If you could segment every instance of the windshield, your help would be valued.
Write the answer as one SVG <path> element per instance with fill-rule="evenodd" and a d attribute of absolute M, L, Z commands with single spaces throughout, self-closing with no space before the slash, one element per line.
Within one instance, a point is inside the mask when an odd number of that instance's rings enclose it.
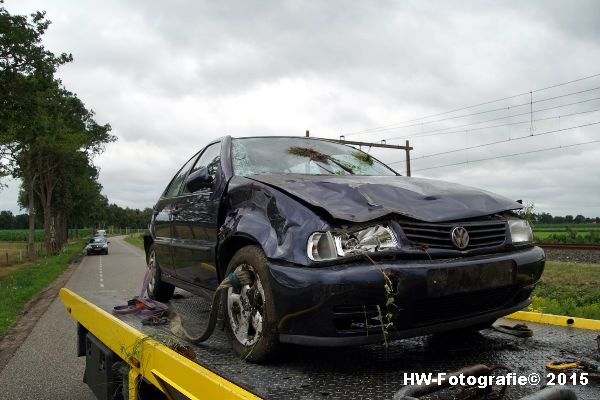
<path fill-rule="evenodd" d="M 270 137 L 266 138 L 246 138 L 232 139 L 232 157 L 234 173 L 241 176 L 260 174 L 300 174 L 323 175 L 356 175 L 379 176 L 392 176 L 397 175 L 391 169 L 373 158 L 369 154 L 349 146 L 315 139 L 284 137 Z"/>
<path fill-rule="evenodd" d="M 95 238 L 91 239 L 89 243 L 105 243 L 106 241 L 106 239 L 102 237 L 97 237 L 99 238 Z"/>

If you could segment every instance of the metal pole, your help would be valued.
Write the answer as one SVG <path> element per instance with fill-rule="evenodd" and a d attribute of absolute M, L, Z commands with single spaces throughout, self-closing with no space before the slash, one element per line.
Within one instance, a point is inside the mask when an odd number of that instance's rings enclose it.
<path fill-rule="evenodd" d="M 410 154 L 410 149 L 409 140 L 406 140 L 405 148 L 406 158 L 406 171 L 407 176 L 411 176 Z"/>

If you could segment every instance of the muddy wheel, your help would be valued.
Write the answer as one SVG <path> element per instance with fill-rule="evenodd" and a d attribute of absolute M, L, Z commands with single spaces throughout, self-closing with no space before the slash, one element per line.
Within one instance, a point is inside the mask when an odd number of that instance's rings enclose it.
<path fill-rule="evenodd" d="M 173 295 L 175 287 L 171 284 L 161 281 L 161 272 L 160 267 L 156 259 L 156 254 L 154 244 L 152 244 L 149 249 L 147 256 L 147 267 L 150 273 L 150 280 L 148 286 L 147 293 L 150 298 L 162 302 L 170 300 Z"/>
<path fill-rule="evenodd" d="M 252 285 L 246 285 L 238 289 L 228 288 L 223 303 L 225 329 L 234 350 L 239 356 L 248 361 L 259 363 L 272 358 L 278 345 L 278 338 L 276 326 L 274 302 L 270 285 L 267 261 L 263 252 L 258 246 L 246 246 L 239 250 L 232 258 L 227 269 L 227 274 L 236 271 L 244 270 L 249 272 L 253 279 Z"/>

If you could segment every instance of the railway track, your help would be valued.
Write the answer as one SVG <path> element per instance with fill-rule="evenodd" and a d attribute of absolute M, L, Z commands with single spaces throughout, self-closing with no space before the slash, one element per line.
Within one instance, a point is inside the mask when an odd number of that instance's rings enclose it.
<path fill-rule="evenodd" d="M 581 250 L 600 251 L 600 245 L 594 244 L 575 244 L 553 243 L 536 243 L 536 245 L 542 248 L 551 249 L 564 249 Z"/>

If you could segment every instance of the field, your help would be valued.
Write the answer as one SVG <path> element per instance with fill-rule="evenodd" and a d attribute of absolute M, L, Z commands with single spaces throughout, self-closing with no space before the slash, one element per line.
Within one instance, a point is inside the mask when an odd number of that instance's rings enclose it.
<path fill-rule="evenodd" d="M 69 243 L 62 252 L 58 255 L 50 257 L 42 257 L 37 262 L 22 265 L 19 268 L 0 278 L 0 338 L 11 324 L 12 324 L 23 307 L 28 301 L 44 289 L 60 275 L 68 266 L 70 261 L 78 255 L 84 247 L 84 240 Z"/>
<path fill-rule="evenodd" d="M 552 314 L 595 319 L 600 319 L 600 284 L 600 265 L 590 264 L 547 262 L 545 270 L 539 283 L 533 293 L 532 297 L 533 301 L 528 310 Z"/>
<path fill-rule="evenodd" d="M 143 239 L 143 233 L 135 233 L 137 234 L 133 234 L 126 236 L 124 240 L 129 243 L 137 247 L 142 250 L 144 250 Z"/>
<path fill-rule="evenodd" d="M 569 243 L 596 244 L 600 244 L 600 225 L 596 224 L 537 224 L 533 226 L 534 240 L 539 243 Z"/>

